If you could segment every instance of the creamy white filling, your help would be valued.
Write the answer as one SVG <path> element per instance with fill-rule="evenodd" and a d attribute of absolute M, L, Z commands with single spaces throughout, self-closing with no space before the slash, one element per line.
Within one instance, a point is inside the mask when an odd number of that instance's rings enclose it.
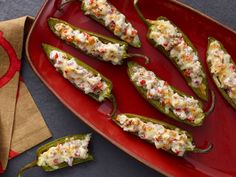
<path fill-rule="evenodd" d="M 50 148 L 46 151 L 39 155 L 37 163 L 38 166 L 49 166 L 54 169 L 58 169 L 59 167 L 58 165 L 64 162 L 65 162 L 70 166 L 74 165 L 73 164 L 73 160 L 78 158 L 81 159 L 86 159 L 88 156 L 88 145 L 91 137 L 90 135 L 86 135 L 85 139 L 79 140 L 81 139 L 67 138 L 65 142 L 65 143 L 58 144 L 55 146 Z"/>
<path fill-rule="evenodd" d="M 112 5 L 105 0 L 84 0 L 84 7 L 86 11 L 85 14 L 90 15 L 96 16 L 96 18 L 103 20 L 106 26 L 113 31 L 115 35 L 128 42 L 139 42 L 139 39 L 137 34 L 137 30 L 133 27 L 131 23 L 127 22 L 126 17 L 121 13 Z"/>
<path fill-rule="evenodd" d="M 105 43 L 101 41 L 98 37 L 89 35 L 88 33 L 77 30 L 75 30 L 68 25 L 67 25 L 63 23 L 57 23 L 54 27 L 56 31 L 57 35 L 59 35 L 62 39 L 67 41 L 68 42 L 72 43 L 81 50 L 88 53 L 89 54 L 100 58 L 105 61 L 111 61 L 114 65 L 121 64 L 124 57 L 126 53 L 125 46 L 118 43 Z"/>
<path fill-rule="evenodd" d="M 204 118 L 204 114 L 202 109 L 199 105 L 199 101 L 195 99 L 192 97 L 182 96 L 174 91 L 169 84 L 165 81 L 158 79 L 155 74 L 151 71 L 146 70 L 144 67 L 140 66 L 136 66 L 132 67 L 132 78 L 131 76 L 132 81 L 134 81 L 136 85 L 141 87 L 146 90 L 147 90 L 147 95 L 146 95 L 148 99 L 153 99 L 159 101 L 165 108 L 166 113 L 169 113 L 170 110 L 177 116 L 182 120 L 186 120 L 197 124 L 197 123 L 201 122 Z"/>
<path fill-rule="evenodd" d="M 172 25 L 170 21 L 162 20 L 156 20 L 151 27 L 151 31 L 149 35 L 149 37 L 155 41 L 157 45 L 161 45 L 166 50 L 170 52 L 170 57 L 176 59 L 176 62 L 179 68 L 184 72 L 187 77 L 191 78 L 191 86 L 194 87 L 200 87 L 202 83 L 205 76 L 203 72 L 202 67 L 197 54 L 193 49 L 192 47 L 187 44 L 184 40 L 183 36 L 174 25 Z"/>
<path fill-rule="evenodd" d="M 236 103 L 236 68 L 235 64 L 231 62 L 231 57 L 228 53 L 223 50 L 218 40 L 210 43 L 209 47 L 207 60 L 210 64 L 210 72 L 217 78 L 215 79 L 218 83 L 218 86 L 221 88 L 226 90 L 226 92 L 232 100 Z"/>
<path fill-rule="evenodd" d="M 104 100 L 103 94 L 100 93 L 103 92 L 108 92 L 110 91 L 109 87 L 105 81 L 104 82 L 102 78 L 99 73 L 96 75 L 79 65 L 77 63 L 74 58 L 68 59 L 66 55 L 62 52 L 55 50 L 54 50 L 50 52 L 50 60 L 52 60 L 54 64 L 54 67 L 61 71 L 62 72 L 64 77 L 74 84 L 86 94 L 92 93 L 101 96 L 99 97 L 100 101 Z"/>
<path fill-rule="evenodd" d="M 181 131 L 178 129 L 173 130 L 165 128 L 163 125 L 155 123 L 149 122 L 146 123 L 137 117 L 128 118 L 126 115 L 122 114 L 117 116 L 116 121 L 118 121 L 120 126 L 124 131 L 131 132 L 137 134 L 140 138 L 148 141 L 154 144 L 157 149 L 163 149 L 167 151 L 170 151 L 174 153 L 179 156 L 183 156 L 186 150 L 193 150 L 195 146 L 193 145 L 191 141 L 189 141 L 188 137 L 185 131 Z"/>

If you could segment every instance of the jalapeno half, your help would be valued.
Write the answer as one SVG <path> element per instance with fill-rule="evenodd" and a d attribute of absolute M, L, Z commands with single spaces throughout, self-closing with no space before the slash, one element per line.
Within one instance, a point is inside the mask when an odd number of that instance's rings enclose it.
<path fill-rule="evenodd" d="M 106 0 L 80 0 L 82 3 L 82 10 L 84 11 L 85 15 L 87 15 L 105 27 L 110 31 L 116 36 L 120 38 L 122 40 L 126 42 L 130 45 L 134 47 L 139 48 L 141 47 L 141 43 L 138 34 L 138 32 L 127 19 L 124 14 L 121 13 L 116 7 Z M 76 0 L 62 0 L 60 7 L 60 10 L 66 4 Z"/>
<path fill-rule="evenodd" d="M 22 177 L 21 176 L 24 172 L 25 171 L 29 169 L 37 166 L 41 167 L 44 171 L 55 171 L 55 170 L 85 162 L 93 160 L 93 159 L 92 155 L 88 152 L 88 146 L 91 136 L 91 134 L 77 134 L 79 135 L 68 136 L 61 138 L 46 144 L 39 148 L 36 152 L 36 160 L 26 165 L 22 168 L 20 170 L 18 173 L 18 177 Z"/>
<path fill-rule="evenodd" d="M 203 153 L 209 152 L 212 148 L 212 144 L 210 144 L 207 148 L 203 149 L 196 148 L 196 146 L 194 145 L 192 136 L 186 131 L 174 126 L 158 120 L 138 115 L 130 114 L 120 114 L 113 118 L 113 119 L 115 123 L 125 131 L 129 132 L 154 145 L 157 149 L 161 149 L 178 156 L 184 156 L 186 152 L 190 152 Z"/>
<path fill-rule="evenodd" d="M 103 102 L 106 98 L 112 102 L 113 106 L 113 110 L 111 114 L 112 117 L 115 114 L 117 109 L 117 105 L 115 97 L 111 94 L 112 88 L 112 82 L 105 77 L 97 71 L 83 62 L 67 53 L 59 49 L 47 44 L 42 44 L 43 48 L 49 60 L 56 69 L 63 75 L 65 79 L 69 80 L 75 87 L 87 94 L 94 99 L 99 102 Z"/>
<path fill-rule="evenodd" d="M 49 18 L 48 21 L 50 28 L 55 35 L 66 42 L 68 44 L 78 49 L 88 55 L 99 59 L 103 61 L 109 61 L 113 63 L 111 64 L 118 65 L 123 64 L 123 60 L 132 57 L 140 57 L 145 58 L 147 64 L 149 62 L 149 58 L 141 54 L 128 54 L 127 52 L 128 48 L 128 44 L 124 42 L 107 37 L 102 35 L 85 30 L 74 26 L 64 21 L 54 18 Z"/>
<path fill-rule="evenodd" d="M 211 73 L 213 79 L 220 92 L 222 95 L 233 108 L 236 109 L 236 65 L 231 57 L 221 42 L 211 37 L 209 37 L 208 42 L 207 61 L 208 67 Z"/>
<path fill-rule="evenodd" d="M 134 0 L 134 6 L 139 16 L 144 22 L 148 27 L 149 31 L 148 32 L 147 37 L 152 45 L 161 51 L 165 56 L 169 58 L 171 62 L 172 62 L 182 75 L 188 84 L 198 97 L 206 101 L 208 100 L 208 92 L 209 92 L 207 80 L 205 72 L 197 51 L 189 39 L 175 24 L 165 17 L 159 17 L 155 20 L 151 20 L 145 19 L 141 12 L 137 6 L 138 0 Z"/>
<path fill-rule="evenodd" d="M 187 95 L 182 92 L 171 86 L 165 81 L 156 76 L 153 72 L 148 70 L 142 66 L 134 62 L 128 62 L 128 74 L 131 81 L 136 88 L 143 97 L 158 110 L 168 116 L 176 120 L 187 124 L 193 126 L 201 126 L 206 116 L 212 112 L 214 108 L 215 102 L 215 95 L 213 94 L 212 100 L 212 104 L 209 110 L 204 114 L 202 103 L 198 100 L 192 97 Z"/>

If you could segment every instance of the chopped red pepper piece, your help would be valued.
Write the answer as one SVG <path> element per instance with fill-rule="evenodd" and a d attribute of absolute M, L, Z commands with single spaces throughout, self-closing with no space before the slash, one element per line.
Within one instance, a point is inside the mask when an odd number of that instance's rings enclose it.
<path fill-rule="evenodd" d="M 57 52 L 55 55 L 55 59 L 57 59 L 59 56 Z"/>
<path fill-rule="evenodd" d="M 236 66 L 234 65 L 231 66 L 231 67 L 233 71 L 236 71 Z"/>
<path fill-rule="evenodd" d="M 145 80 L 141 80 L 140 83 L 142 86 L 146 84 L 146 81 Z"/>
<path fill-rule="evenodd" d="M 69 36 L 67 36 L 66 39 L 66 41 L 71 42 L 73 41 L 73 37 Z"/>
<path fill-rule="evenodd" d="M 179 155 L 180 151 L 178 151 L 174 152 L 178 155 Z"/>
<path fill-rule="evenodd" d="M 78 45 L 81 41 L 79 39 L 76 40 L 76 41 Z"/>
<path fill-rule="evenodd" d="M 110 29 L 114 30 L 116 25 L 115 26 L 115 22 L 113 21 L 112 21 L 109 26 L 110 28 Z"/>
<path fill-rule="evenodd" d="M 131 35 L 134 36 L 138 33 L 137 32 L 136 30 L 132 30 Z"/>
<path fill-rule="evenodd" d="M 190 72 L 187 68 L 184 72 L 184 76 L 190 77 L 188 76 L 190 76 Z"/>
<path fill-rule="evenodd" d="M 63 63 L 62 61 L 58 61 L 59 66 L 60 64 L 64 64 Z"/>
<path fill-rule="evenodd" d="M 99 90 L 101 90 L 103 86 L 103 83 L 101 81 L 94 87 L 94 91 Z"/>
<path fill-rule="evenodd" d="M 54 164 L 58 164 L 59 163 L 58 159 L 55 159 L 53 160 Z"/>
<path fill-rule="evenodd" d="M 193 116 L 189 116 L 188 115 L 187 120 L 192 121 L 194 120 Z"/>
<path fill-rule="evenodd" d="M 176 108 L 175 110 L 178 112 L 182 110 L 181 108 Z"/>
<path fill-rule="evenodd" d="M 82 31 L 83 34 L 86 38 L 87 39 L 91 36 L 87 33 L 83 32 Z"/>

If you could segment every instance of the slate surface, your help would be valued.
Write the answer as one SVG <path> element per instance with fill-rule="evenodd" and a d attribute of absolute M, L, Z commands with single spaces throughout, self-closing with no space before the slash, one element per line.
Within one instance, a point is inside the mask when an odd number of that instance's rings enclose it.
<path fill-rule="evenodd" d="M 96 133 L 93 133 L 92 150 L 96 160 L 93 162 L 58 171 L 51 173 L 44 173 L 41 169 L 35 168 L 25 173 L 24 177 L 41 177 L 45 176 L 56 177 L 121 177 L 153 177 L 162 176 L 162 175 L 139 162 L 120 150 Z M 30 67 L 24 55 L 22 73 L 26 83 L 34 99 L 42 113 L 49 127 L 53 134 L 53 138 L 56 138 L 70 134 L 74 134 L 82 132 L 94 132 L 90 128 L 77 118 L 63 105 L 57 99 L 44 85 L 34 73 Z M 236 13 L 235 9 L 236 5 L 236 0 L 197 0 L 180 0 L 183 2 L 197 9 L 214 18 L 224 24 L 236 30 Z M 43 2 L 43 0 L 0 0 L 0 20 L 5 20 L 22 16 L 27 15 L 35 16 Z M 26 163 L 34 160 L 36 147 L 18 157 L 10 161 L 6 173 L 1 176 L 6 177 L 11 177 L 16 176 L 18 169 Z"/>

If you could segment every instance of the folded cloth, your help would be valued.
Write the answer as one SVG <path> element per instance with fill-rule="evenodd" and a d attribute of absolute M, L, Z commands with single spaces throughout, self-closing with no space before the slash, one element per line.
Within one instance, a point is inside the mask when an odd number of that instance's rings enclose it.
<path fill-rule="evenodd" d="M 23 81 L 23 79 L 19 80 L 20 76 L 20 59 L 22 55 L 22 51 L 25 34 L 27 34 L 34 19 L 30 17 L 21 17 L 21 18 L 0 22 L 0 47 L 0 64 L 0 134 L 0 173 L 2 173 L 7 167 L 8 160 L 16 156 L 32 147 L 49 138 L 51 134 L 43 118 Z"/>

